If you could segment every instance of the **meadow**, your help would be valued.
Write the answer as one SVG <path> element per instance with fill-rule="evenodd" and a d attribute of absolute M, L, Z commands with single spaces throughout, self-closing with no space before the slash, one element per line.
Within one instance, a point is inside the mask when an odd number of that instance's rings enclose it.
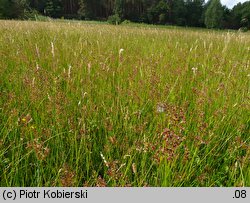
<path fill-rule="evenodd" d="M 0 21 L 0 186 L 130 186 L 134 187 L 149 186 L 250 186 L 250 34 L 237 32 L 150 26 L 133 26 L 127 25 L 115 26 L 106 24 L 73 22 L 46 22 Z"/>

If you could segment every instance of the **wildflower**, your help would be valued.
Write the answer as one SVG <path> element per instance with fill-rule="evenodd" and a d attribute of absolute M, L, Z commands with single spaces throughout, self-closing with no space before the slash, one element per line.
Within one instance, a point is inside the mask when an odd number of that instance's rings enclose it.
<path fill-rule="evenodd" d="M 88 92 L 84 92 L 83 97 L 84 99 L 86 97 L 87 93 Z"/>
<path fill-rule="evenodd" d="M 157 112 L 159 113 L 163 113 L 165 110 L 165 108 L 163 104 L 158 104 L 157 107 Z"/>
<path fill-rule="evenodd" d="M 68 73 L 68 77 L 69 79 L 71 75 L 71 71 L 72 67 L 73 66 L 69 65 Z"/>
<path fill-rule="evenodd" d="M 26 114 L 28 115 L 24 116 L 21 120 L 25 125 L 31 122 L 32 120 L 32 116 L 31 118 L 30 114 Z"/>
<path fill-rule="evenodd" d="M 192 69 L 194 75 L 196 75 L 198 68 L 194 67 Z"/>
<path fill-rule="evenodd" d="M 47 96 L 49 100 L 50 102 L 51 100 L 51 98 L 49 94 L 47 92 Z"/>
<path fill-rule="evenodd" d="M 36 64 L 36 70 L 37 72 L 40 68 L 37 62 Z"/>
<path fill-rule="evenodd" d="M 102 151 L 100 154 L 102 159 L 107 167 L 108 167 L 108 163 L 105 158 L 103 154 L 102 155 Z"/>
<path fill-rule="evenodd" d="M 121 55 L 124 50 L 125 49 L 120 49 L 119 52 L 119 56 L 121 56 Z"/>
<path fill-rule="evenodd" d="M 53 57 L 55 57 L 54 46 L 53 42 L 51 42 L 51 52 Z"/>
<path fill-rule="evenodd" d="M 38 44 L 35 45 L 36 49 L 36 53 L 38 57 L 39 58 L 40 58 L 39 49 L 37 45 Z"/>

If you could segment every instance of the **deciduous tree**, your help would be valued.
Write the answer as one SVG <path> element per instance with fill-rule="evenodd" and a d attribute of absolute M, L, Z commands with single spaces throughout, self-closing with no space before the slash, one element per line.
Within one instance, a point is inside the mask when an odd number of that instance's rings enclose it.
<path fill-rule="evenodd" d="M 221 28 L 223 15 L 223 8 L 221 3 L 220 0 L 211 0 L 205 14 L 205 24 L 207 28 Z"/>

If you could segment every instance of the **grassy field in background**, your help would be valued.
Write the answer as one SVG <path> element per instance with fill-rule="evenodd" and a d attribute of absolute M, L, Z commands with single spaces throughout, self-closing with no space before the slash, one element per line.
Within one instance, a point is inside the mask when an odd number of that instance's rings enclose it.
<path fill-rule="evenodd" d="M 250 33 L 244 33 L 174 28 L 151 26 L 114 26 L 103 24 L 97 24 L 61 22 L 34 22 L 0 21 L 0 186 L 250 186 Z"/>

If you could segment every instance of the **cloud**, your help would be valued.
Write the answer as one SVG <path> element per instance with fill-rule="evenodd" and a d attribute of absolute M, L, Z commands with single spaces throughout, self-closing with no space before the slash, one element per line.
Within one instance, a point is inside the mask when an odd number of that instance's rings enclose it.
<path fill-rule="evenodd" d="M 227 6 L 229 8 L 233 8 L 233 6 L 234 6 L 240 2 L 242 3 L 248 1 L 246 0 L 221 0 L 221 2 L 222 4 Z"/>

